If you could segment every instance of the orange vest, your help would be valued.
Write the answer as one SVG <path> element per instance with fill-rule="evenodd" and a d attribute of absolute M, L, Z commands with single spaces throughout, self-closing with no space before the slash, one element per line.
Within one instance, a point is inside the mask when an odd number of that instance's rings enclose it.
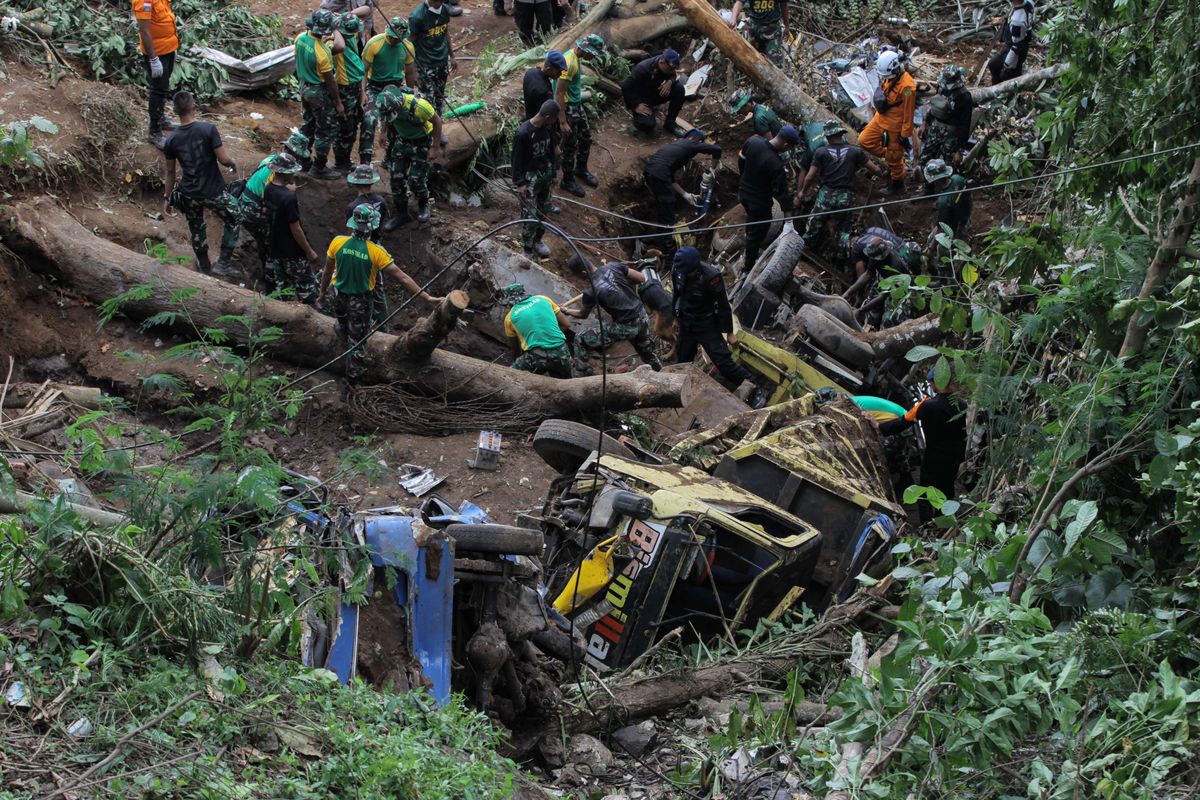
<path fill-rule="evenodd" d="M 169 0 L 132 0 L 132 9 L 135 19 L 149 21 L 151 40 L 158 56 L 173 52 L 179 48 L 179 42 L 175 19 Z M 139 36 L 138 41 L 140 50 L 144 53 L 145 49 Z"/>
<path fill-rule="evenodd" d="M 876 112 L 876 117 L 885 129 L 903 137 L 912 137 L 913 121 L 916 102 L 916 83 L 910 74 L 903 72 L 899 77 L 885 82 L 881 85 L 889 106 L 886 112 Z"/>

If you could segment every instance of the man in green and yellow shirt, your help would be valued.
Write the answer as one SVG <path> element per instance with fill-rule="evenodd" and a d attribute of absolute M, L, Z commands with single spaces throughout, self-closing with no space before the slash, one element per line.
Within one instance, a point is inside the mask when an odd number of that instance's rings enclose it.
<path fill-rule="evenodd" d="M 314 159 L 308 174 L 319 179 L 332 179 L 341 175 L 327 166 L 328 155 L 338 131 L 338 118 L 345 113 L 334 70 L 333 54 L 341 54 L 345 46 L 341 34 L 336 30 L 334 17 L 331 12 L 321 9 L 312 13 L 310 30 L 299 34 L 295 40 L 295 69 L 300 86 L 303 111 L 303 123 L 299 131 L 313 141 Z M 326 44 L 325 38 L 332 38 L 332 44 Z"/>
<path fill-rule="evenodd" d="M 335 170 L 347 173 L 351 171 L 351 151 L 358 135 L 366 100 L 364 90 L 365 68 L 359 52 L 359 34 L 362 29 L 361 19 L 352 14 L 342 14 L 338 21 L 338 29 L 346 45 L 342 51 L 333 54 L 334 71 L 341 101 L 345 111 L 339 118 L 336 142 L 333 147 L 335 156 Z"/>
<path fill-rule="evenodd" d="M 383 230 L 390 231 L 411 220 L 408 210 L 408 193 L 410 188 L 418 203 L 418 222 L 424 223 L 430 220 L 428 180 L 429 160 L 437 157 L 443 122 L 430 101 L 424 98 L 420 92 L 409 87 L 389 87 L 378 96 L 376 103 L 381 120 L 387 125 L 388 149 L 383 165 L 390 173 L 395 213 Z"/>
<path fill-rule="evenodd" d="M 500 303 L 511 307 L 504 320 L 504 328 L 516 357 L 512 365 L 514 369 L 560 378 L 572 378 L 572 363 L 567 334 L 573 335 L 569 321 L 555 302 L 543 295 L 530 296 L 521 284 L 511 284 L 502 290 Z"/>
<path fill-rule="evenodd" d="M 366 342 L 372 330 L 372 293 L 381 272 L 388 274 L 411 292 L 434 306 L 444 298 L 432 296 L 421 288 L 409 275 L 399 268 L 386 250 L 369 239 L 379 225 L 381 215 L 368 204 L 364 203 L 357 207 L 347 225 L 352 234 L 335 237 L 327 250 L 327 259 L 316 304 L 320 308 L 332 283 L 337 294 L 334 306 L 343 345 L 351 347 L 346 368 L 347 379 L 353 384 L 365 373 Z"/>
<path fill-rule="evenodd" d="M 561 146 L 562 164 L 562 188 L 581 198 L 585 193 L 578 180 L 592 187 L 598 186 L 598 179 L 588 169 L 592 137 L 590 123 L 582 95 L 582 60 L 599 60 L 606 46 L 602 37 L 597 34 L 591 34 L 578 40 L 574 47 L 563 54 L 567 65 L 563 75 L 555 81 L 554 98 L 560 107 L 559 126 L 563 137 Z"/>
<path fill-rule="evenodd" d="M 366 100 L 359 145 L 359 163 L 369 164 L 373 157 L 379 117 L 375 102 L 380 92 L 389 87 L 406 85 L 415 88 L 419 85 L 415 63 L 415 50 L 408 38 L 409 31 L 408 20 L 402 17 L 394 17 L 384 32 L 371 38 L 364 47 L 362 57 L 366 75 Z"/>

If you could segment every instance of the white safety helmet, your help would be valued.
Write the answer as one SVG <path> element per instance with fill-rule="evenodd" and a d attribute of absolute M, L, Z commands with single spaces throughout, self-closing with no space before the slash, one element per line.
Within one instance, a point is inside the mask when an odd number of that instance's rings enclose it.
<path fill-rule="evenodd" d="M 882 52 L 878 55 L 875 67 L 878 74 L 881 78 L 889 79 L 897 77 L 901 73 L 903 66 L 901 54 L 893 50 L 887 50 Z"/>

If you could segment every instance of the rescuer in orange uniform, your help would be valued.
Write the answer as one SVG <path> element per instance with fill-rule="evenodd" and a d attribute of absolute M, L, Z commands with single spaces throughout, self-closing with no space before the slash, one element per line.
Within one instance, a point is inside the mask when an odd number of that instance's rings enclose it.
<path fill-rule="evenodd" d="M 903 194 L 905 173 L 904 158 L 911 141 L 916 100 L 916 85 L 914 79 L 905 71 L 901 55 L 897 52 L 888 50 L 879 54 L 875 67 L 881 81 L 872 101 L 876 111 L 872 119 L 859 136 L 858 145 L 871 154 L 883 157 L 889 167 L 890 183 L 883 193 L 890 196 Z"/>
<path fill-rule="evenodd" d="M 179 44 L 176 22 L 169 0 L 132 0 L 132 11 L 137 23 L 140 47 L 147 72 L 147 84 L 149 99 L 149 139 L 162 150 L 164 129 L 167 125 L 164 116 L 165 103 L 169 93 L 171 77 Z"/>

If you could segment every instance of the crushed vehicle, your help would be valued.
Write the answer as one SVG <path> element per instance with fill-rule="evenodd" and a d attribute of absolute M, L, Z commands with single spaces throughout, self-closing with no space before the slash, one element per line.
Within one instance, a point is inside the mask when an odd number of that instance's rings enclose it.
<path fill-rule="evenodd" d="M 799 398 L 728 418 L 720 427 L 685 436 L 664 459 L 585 426 L 561 420 L 546 421 L 534 436 L 533 447 L 562 475 L 553 483 L 541 517 L 546 543 L 543 573 L 556 610 L 566 616 L 586 639 L 586 662 L 600 671 L 630 664 L 667 632 L 680 627 L 696 638 L 727 634 L 760 618 L 777 619 L 800 601 L 818 610 L 851 594 L 857 575 L 885 569 L 903 512 L 894 500 L 878 434 L 855 404 L 841 395 L 809 393 Z"/>

